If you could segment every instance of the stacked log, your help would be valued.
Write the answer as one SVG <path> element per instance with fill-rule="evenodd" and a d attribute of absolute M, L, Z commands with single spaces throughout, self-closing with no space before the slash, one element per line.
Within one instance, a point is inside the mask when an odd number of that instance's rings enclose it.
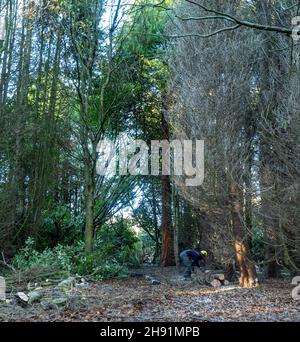
<path fill-rule="evenodd" d="M 198 271 L 193 277 L 195 281 L 202 285 L 209 285 L 215 288 L 218 288 L 222 286 L 227 286 L 229 285 L 229 281 L 225 279 L 225 274 L 219 271 L 209 271 L 201 272 L 203 271 Z"/>

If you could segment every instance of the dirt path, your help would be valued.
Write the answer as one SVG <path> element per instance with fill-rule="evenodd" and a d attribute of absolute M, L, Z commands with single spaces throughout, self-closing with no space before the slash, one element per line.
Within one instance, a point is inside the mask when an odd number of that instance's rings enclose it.
<path fill-rule="evenodd" d="M 235 285 L 214 289 L 184 282 L 174 268 L 163 269 L 159 268 L 149 268 L 135 271 L 153 275 L 161 281 L 161 285 L 152 285 L 142 277 L 110 280 L 91 284 L 90 289 L 80 289 L 81 300 L 70 304 L 67 308 L 59 310 L 43 310 L 36 306 L 29 308 L 20 308 L 12 313 L 9 320 L 42 321 L 127 321 L 131 322 L 146 321 L 300 321 L 300 302 L 294 301 L 291 297 L 291 286 L 288 282 L 278 281 L 268 282 L 254 289 L 242 289 Z"/>

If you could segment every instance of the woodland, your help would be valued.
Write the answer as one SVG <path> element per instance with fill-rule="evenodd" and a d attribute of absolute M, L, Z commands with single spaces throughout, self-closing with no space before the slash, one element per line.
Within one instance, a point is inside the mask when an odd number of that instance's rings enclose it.
<path fill-rule="evenodd" d="M 300 275 L 300 48 L 300 0 L 0 0 L 0 321 L 300 321 L 299 291 Z M 201 185 L 188 186 L 185 181 L 191 174 L 163 173 L 163 164 L 158 175 L 112 173 L 100 174 L 97 169 L 99 158 L 99 142 L 105 140 L 117 143 L 121 135 L 126 143 L 142 141 L 151 146 L 151 141 L 204 141 L 204 177 Z M 193 272 L 191 281 L 184 281 L 180 252 L 189 249 L 206 252 L 205 267 Z M 181 158 L 170 148 L 168 156 L 172 165 Z M 135 166 L 140 171 L 142 162 L 138 160 Z M 160 151 L 160 165 L 165 152 Z"/>

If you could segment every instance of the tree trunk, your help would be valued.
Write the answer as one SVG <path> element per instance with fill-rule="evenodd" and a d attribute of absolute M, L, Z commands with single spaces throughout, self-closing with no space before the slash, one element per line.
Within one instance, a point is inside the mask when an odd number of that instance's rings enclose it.
<path fill-rule="evenodd" d="M 171 225 L 172 227 L 171 206 L 171 190 L 170 175 L 162 175 L 162 241 L 161 260 L 161 265 L 165 267 L 174 265 L 174 258 L 172 238 L 172 232 Z M 162 129 L 163 139 L 169 140 L 169 126 L 162 112 Z"/>
<path fill-rule="evenodd" d="M 173 199 L 174 213 L 173 232 L 173 240 L 174 254 L 175 264 L 178 269 L 180 265 L 179 256 L 179 249 L 178 236 L 180 221 L 180 217 L 179 213 L 180 207 L 178 194 L 176 189 L 173 189 Z"/>
<path fill-rule="evenodd" d="M 87 169 L 86 172 L 86 177 L 85 182 L 86 186 L 85 191 L 85 212 L 86 216 L 85 223 L 85 250 L 86 254 L 88 254 L 92 253 L 93 249 L 94 235 L 94 193 L 95 191 L 94 180 L 91 174 L 90 173 L 91 171 Z"/>
<path fill-rule="evenodd" d="M 94 216 L 96 184 L 96 163 L 97 159 L 96 144 L 94 143 L 90 143 L 88 136 L 88 132 L 83 125 L 81 133 L 81 138 L 83 149 L 84 172 L 85 184 L 84 196 L 85 214 L 85 250 L 86 254 L 90 254 L 93 250 L 94 240 Z M 87 96 L 84 96 L 82 102 L 81 114 L 83 118 L 87 118 L 88 108 L 88 103 Z M 91 144 L 92 151 L 89 149 Z"/>
<path fill-rule="evenodd" d="M 279 267 L 275 259 L 276 250 L 274 246 L 270 245 L 269 244 L 266 248 L 266 258 L 267 262 L 266 269 L 266 276 L 269 278 L 278 278 L 279 272 Z"/>
<path fill-rule="evenodd" d="M 225 265 L 225 276 L 228 281 L 231 282 L 234 280 L 235 272 L 234 266 L 233 263 L 229 262 Z"/>
<path fill-rule="evenodd" d="M 153 183 L 152 181 L 151 184 L 151 190 L 152 202 L 153 218 L 154 222 L 154 226 L 155 232 L 154 230 L 155 247 L 155 251 L 153 259 L 153 263 L 157 263 L 158 259 L 159 261 L 160 251 L 160 229 L 158 221 L 157 202 L 157 200 L 155 190 Z"/>
<path fill-rule="evenodd" d="M 247 238 L 244 232 L 241 220 L 242 214 L 242 209 L 241 200 L 242 194 L 240 189 L 237 183 L 233 182 L 230 188 L 230 192 L 232 211 L 232 220 L 234 240 L 234 248 L 236 256 L 236 260 L 240 271 L 240 277 L 239 282 L 241 287 L 245 287 L 250 288 L 255 284 L 256 274 L 255 268 L 250 254 L 249 247 L 247 242 Z"/>
<path fill-rule="evenodd" d="M 165 267 L 174 265 L 174 255 L 172 246 L 173 246 L 172 242 L 171 217 L 171 191 L 170 176 L 162 176 L 162 242 L 161 261 L 161 265 Z"/>

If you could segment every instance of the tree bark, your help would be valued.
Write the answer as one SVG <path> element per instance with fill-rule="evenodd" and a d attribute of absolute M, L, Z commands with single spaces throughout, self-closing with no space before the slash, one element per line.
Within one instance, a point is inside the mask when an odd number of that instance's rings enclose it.
<path fill-rule="evenodd" d="M 171 190 L 170 175 L 163 175 L 162 178 L 162 241 L 161 260 L 161 265 L 165 267 L 174 265 L 174 256 L 172 238 L 172 231 L 171 224 L 172 226 L 171 207 Z M 162 115 L 162 122 L 163 138 L 169 141 L 169 129 L 168 124 L 163 114 Z"/>
<path fill-rule="evenodd" d="M 173 246 L 172 242 L 171 215 L 171 191 L 170 176 L 162 176 L 162 242 L 161 261 L 161 265 L 165 267 L 174 265 L 174 255 L 172 246 Z"/>
<path fill-rule="evenodd" d="M 174 188 L 173 191 L 173 201 L 174 213 L 173 232 L 173 240 L 174 254 L 175 264 L 178 269 L 180 265 L 179 256 L 179 247 L 178 236 L 180 221 L 180 217 L 179 212 L 180 208 L 179 197 L 177 192 Z"/>
<path fill-rule="evenodd" d="M 230 187 L 230 192 L 232 211 L 232 220 L 234 240 L 234 248 L 236 256 L 236 260 L 240 271 L 240 277 L 239 282 L 241 287 L 245 287 L 249 288 L 254 286 L 256 277 L 256 272 L 250 253 L 246 235 L 245 235 L 241 220 L 242 214 L 242 203 L 241 199 L 242 195 L 241 190 L 236 182 L 233 182 Z"/>
<path fill-rule="evenodd" d="M 95 176 L 94 172 L 93 167 L 88 167 L 88 165 L 85 165 L 85 250 L 86 254 L 90 254 L 93 250 L 94 240 L 94 212 L 95 198 L 94 200 L 95 194 Z"/>

